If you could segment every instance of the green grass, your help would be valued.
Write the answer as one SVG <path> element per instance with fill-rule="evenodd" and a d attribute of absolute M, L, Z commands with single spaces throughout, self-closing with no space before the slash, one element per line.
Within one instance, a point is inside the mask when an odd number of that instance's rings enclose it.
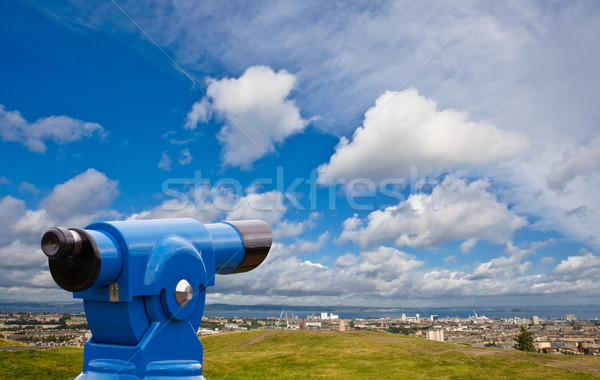
<path fill-rule="evenodd" d="M 1 338 L 0 339 L 0 347 L 16 346 L 20 346 L 23 345 L 22 343 L 5 339 Z"/>
<path fill-rule="evenodd" d="M 313 378 L 318 379 L 470 379 L 600 379 L 600 357 L 574 357 L 518 352 L 487 348 L 477 348 L 441 343 L 380 332 L 350 332 L 346 333 L 263 330 L 212 336 L 202 338 L 204 349 L 204 374 L 208 380 L 227 379 L 297 379 Z M 24 350 L 16 352 L 0 351 L 0 379 L 72 379 L 81 371 L 83 349 L 62 347 L 48 350 Z"/>
<path fill-rule="evenodd" d="M 81 371 L 83 363 L 83 349 L 79 348 L 64 347 L 54 348 L 55 349 L 39 350 L 27 349 L 13 352 L 5 351 L 0 351 L 0 379 L 9 379 L 13 380 L 30 379 L 46 379 L 44 380 L 74 379 Z"/>
<path fill-rule="evenodd" d="M 402 379 L 406 378 L 473 379 L 600 379 L 600 358 L 555 356 L 533 353 L 526 353 L 486 348 L 477 348 L 441 343 L 380 332 L 351 332 L 347 333 L 275 331 L 271 330 L 240 333 L 206 337 L 202 339 L 205 348 L 204 375 L 209 379 L 303 379 L 307 378 L 324 379 L 336 378 L 345 379 Z"/>

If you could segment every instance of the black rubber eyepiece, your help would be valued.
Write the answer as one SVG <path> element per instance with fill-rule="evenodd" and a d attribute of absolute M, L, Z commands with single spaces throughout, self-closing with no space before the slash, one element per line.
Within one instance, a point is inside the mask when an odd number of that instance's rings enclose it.
<path fill-rule="evenodd" d="M 59 227 L 54 227 L 46 231 L 43 236 L 41 242 L 41 246 L 42 250 L 47 257 L 51 259 L 58 260 L 70 255 L 75 251 L 75 239 L 72 234 L 67 228 Z"/>

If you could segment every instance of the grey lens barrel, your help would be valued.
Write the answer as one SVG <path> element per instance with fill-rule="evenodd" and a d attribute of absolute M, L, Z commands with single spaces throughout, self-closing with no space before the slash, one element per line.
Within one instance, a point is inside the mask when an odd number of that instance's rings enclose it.
<path fill-rule="evenodd" d="M 77 255 L 81 249 L 82 245 L 82 239 L 78 232 L 62 227 L 53 227 L 46 231 L 43 236 L 41 242 L 41 246 L 42 250 L 47 257 L 54 260 L 59 260 L 64 257 Z"/>
<path fill-rule="evenodd" d="M 238 268 L 232 273 L 240 273 L 249 271 L 260 265 L 266 257 L 271 247 L 273 238 L 271 227 L 266 222 L 259 220 L 246 220 L 244 221 L 228 221 L 225 223 L 232 225 L 240 234 L 242 238 L 245 250 L 245 256 Z"/>

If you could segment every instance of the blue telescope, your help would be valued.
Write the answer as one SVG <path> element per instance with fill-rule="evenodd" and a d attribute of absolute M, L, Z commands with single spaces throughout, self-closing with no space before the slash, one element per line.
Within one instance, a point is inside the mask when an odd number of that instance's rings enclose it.
<path fill-rule="evenodd" d="M 83 301 L 87 322 L 92 335 L 85 344 L 83 372 L 78 376 L 77 380 L 100 380 L 175 379 L 206 380 L 202 375 L 202 346 L 196 334 L 204 312 L 206 288 L 215 284 L 215 274 L 229 274 L 249 271 L 261 264 L 269 252 L 272 242 L 272 231 L 267 223 L 257 220 L 203 224 L 194 219 L 170 219 L 93 223 L 84 229 L 55 227 L 46 231 L 41 242 L 43 252 L 47 256 L 51 275 L 58 285 Z"/>

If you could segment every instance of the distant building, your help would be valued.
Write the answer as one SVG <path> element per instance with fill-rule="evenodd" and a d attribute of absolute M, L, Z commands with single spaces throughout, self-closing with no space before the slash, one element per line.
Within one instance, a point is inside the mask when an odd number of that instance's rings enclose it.
<path fill-rule="evenodd" d="M 533 316 L 532 319 L 532 321 L 534 325 L 538 325 L 539 323 L 539 317 L 537 316 Z"/>
<path fill-rule="evenodd" d="M 407 320 L 406 314 L 404 313 L 403 312 L 401 318 L 402 322 L 406 322 Z"/>
<path fill-rule="evenodd" d="M 339 322 L 339 332 L 345 332 L 346 330 L 345 324 L 343 320 L 340 319 Z"/>
<path fill-rule="evenodd" d="M 431 322 L 438 320 L 438 315 L 430 315 L 430 321 L 433 321 Z"/>
<path fill-rule="evenodd" d="M 321 319 L 324 320 L 335 320 L 339 319 L 339 315 L 333 314 L 334 313 L 328 314 L 326 311 L 325 313 L 321 313 Z"/>
<path fill-rule="evenodd" d="M 444 331 L 440 329 L 438 330 L 428 330 L 426 333 L 426 337 L 428 340 L 432 340 L 437 341 L 444 342 Z"/>
<path fill-rule="evenodd" d="M 573 314 L 566 314 L 565 319 L 568 321 L 576 321 L 577 319 L 575 315 Z"/>
<path fill-rule="evenodd" d="M 420 315 L 418 312 L 416 315 L 416 321 L 417 323 L 420 322 Z"/>
<path fill-rule="evenodd" d="M 552 343 L 548 341 L 538 341 L 540 342 L 536 342 L 535 345 L 538 350 L 542 350 L 544 349 L 551 348 L 552 347 Z"/>
<path fill-rule="evenodd" d="M 526 318 L 522 318 L 514 317 L 513 323 L 516 325 L 520 326 L 521 325 L 529 325 L 530 321 L 530 320 Z"/>

